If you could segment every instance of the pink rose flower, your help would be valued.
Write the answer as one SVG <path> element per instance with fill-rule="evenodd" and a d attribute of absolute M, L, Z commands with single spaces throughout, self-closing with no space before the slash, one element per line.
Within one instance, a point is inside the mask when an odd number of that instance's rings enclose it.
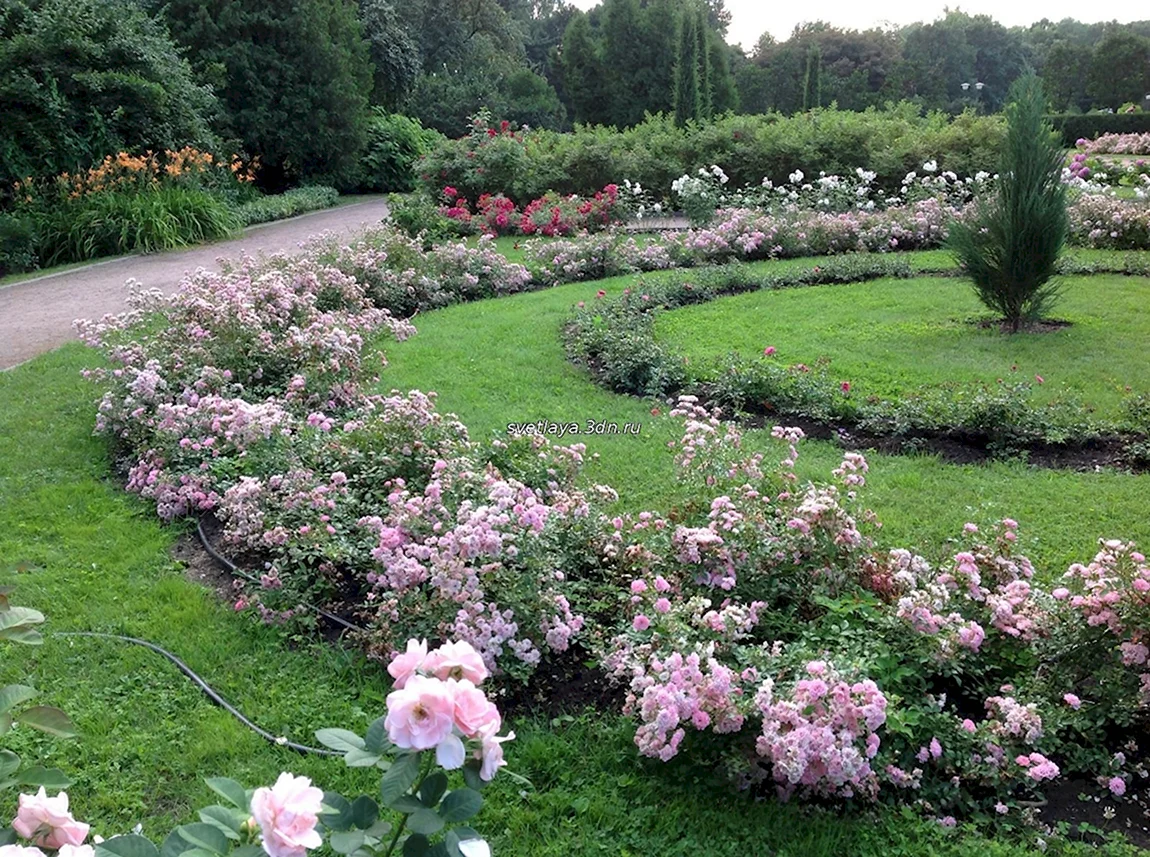
<path fill-rule="evenodd" d="M 389 694 L 386 699 L 387 713 L 385 723 L 390 741 L 402 749 L 424 750 L 439 746 L 453 736 L 455 705 L 454 695 L 446 683 L 437 679 L 414 674 L 406 683 L 404 687 Z"/>
<path fill-rule="evenodd" d="M 308 777 L 296 777 L 284 771 L 271 788 L 263 787 L 256 790 L 251 801 L 251 814 L 261 828 L 263 849 L 272 857 L 304 857 L 307 850 L 320 847 L 323 839 L 315 829 L 322 804 L 323 791 L 313 786 Z"/>
<path fill-rule="evenodd" d="M 66 845 L 81 845 L 88 834 L 89 825 L 76 821 L 69 812 L 68 795 L 62 791 L 54 798 L 47 797 L 45 788 L 41 787 L 36 795 L 20 794 L 18 801 L 18 813 L 11 825 L 17 834 L 42 848 L 58 849 Z"/>
<path fill-rule="evenodd" d="M 1063 698 L 1064 702 L 1074 710 L 1078 710 L 1081 706 L 1081 702 L 1079 697 L 1072 693 L 1066 693 Z"/>
<path fill-rule="evenodd" d="M 424 663 L 427 658 L 428 650 L 426 640 L 420 641 L 412 639 L 408 641 L 405 653 L 396 655 L 387 667 L 389 674 L 395 679 L 394 687 L 401 690 L 408 680 Z"/>
<path fill-rule="evenodd" d="M 638 614 L 633 621 L 633 628 L 637 631 L 646 631 L 650 626 L 650 620 L 645 614 Z"/>
<path fill-rule="evenodd" d="M 438 678 L 445 680 L 451 678 L 458 680 L 465 679 L 478 686 L 489 674 L 481 656 L 468 642 L 449 642 L 428 654 L 423 664 L 425 670 Z"/>
<path fill-rule="evenodd" d="M 974 733 L 976 730 L 976 725 L 971 719 L 965 719 L 962 721 L 961 728 L 968 733 Z"/>
<path fill-rule="evenodd" d="M 764 356 L 772 356 L 776 351 L 775 346 L 768 346 L 763 350 Z"/>
<path fill-rule="evenodd" d="M 1126 791 L 1126 784 L 1124 779 L 1118 775 L 1109 780 L 1108 787 L 1112 794 L 1117 797 L 1120 797 L 1124 795 Z"/>
<path fill-rule="evenodd" d="M 466 738 L 474 738 L 486 731 L 497 732 L 501 725 L 501 717 L 495 704 L 489 701 L 483 692 L 471 682 L 465 679 L 460 681 L 449 680 L 448 685 L 454 695 L 454 724 Z"/>
<path fill-rule="evenodd" d="M 670 600 L 664 597 L 656 600 L 654 606 L 657 612 L 665 614 L 671 611 L 671 605 Z"/>
<path fill-rule="evenodd" d="M 0 846 L 0 857 L 47 857 L 39 848 L 28 846 L 22 846 L 15 843 L 10 845 Z"/>
<path fill-rule="evenodd" d="M 498 729 L 498 725 L 483 734 L 481 743 L 480 756 L 482 762 L 480 772 L 480 778 L 487 783 L 493 779 L 499 768 L 505 765 L 502 743 L 515 739 L 515 733 L 511 732 L 504 736 L 495 735 Z"/>

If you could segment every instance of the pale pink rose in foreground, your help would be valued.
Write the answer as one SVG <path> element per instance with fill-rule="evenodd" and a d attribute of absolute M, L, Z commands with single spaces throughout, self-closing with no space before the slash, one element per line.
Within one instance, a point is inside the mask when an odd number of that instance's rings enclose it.
<path fill-rule="evenodd" d="M 64 845 L 58 851 L 56 857 L 95 857 L 95 848 L 91 845 Z M 27 857 L 32 857 L 32 855 L 27 855 Z"/>
<path fill-rule="evenodd" d="M 488 782 L 494 778 L 498 769 L 506 765 L 501 743 L 515 739 L 515 733 L 511 732 L 504 736 L 496 736 L 497 727 L 482 735 L 481 757 L 482 761 L 480 777 L 483 781 Z"/>
<path fill-rule="evenodd" d="M 307 850 L 320 847 L 323 839 L 315 829 L 322 806 L 323 791 L 313 786 L 309 778 L 283 772 L 271 788 L 265 787 L 256 790 L 251 800 L 251 813 L 260 827 L 263 836 L 262 847 L 272 857 L 304 857 Z"/>
<path fill-rule="evenodd" d="M 455 700 L 450 688 L 444 681 L 419 675 L 413 675 L 402 689 L 394 691 L 386 697 L 387 712 L 385 723 L 390 741 L 402 749 L 423 750 L 438 746 L 451 736 L 454 726 Z"/>
<path fill-rule="evenodd" d="M 454 724 L 466 738 L 472 738 L 489 729 L 493 732 L 497 732 L 501 724 L 501 717 L 495 704 L 488 700 L 482 690 L 478 689 L 472 682 L 465 679 L 460 681 L 449 680 L 448 684 L 452 691 L 454 699 Z"/>
<path fill-rule="evenodd" d="M 69 812 L 68 795 L 62 791 L 54 798 L 47 797 L 45 788 L 41 787 L 36 795 L 20 794 L 18 801 L 18 813 L 11 825 L 17 834 L 42 848 L 58 849 L 65 845 L 81 845 L 88 834 L 89 825 L 76 821 Z"/>
<path fill-rule="evenodd" d="M 428 654 L 422 666 L 425 670 L 440 679 L 466 679 L 478 686 L 489 674 L 480 654 L 468 642 L 449 642 Z"/>
<path fill-rule="evenodd" d="M 0 846 L 0 857 L 46 857 L 43 851 L 35 847 L 14 844 L 10 845 Z"/>
<path fill-rule="evenodd" d="M 426 640 L 420 641 L 412 639 L 407 642 L 406 652 L 395 656 L 387 667 L 389 674 L 395 679 L 394 687 L 401 690 L 408 680 L 425 662 L 428 652 Z"/>

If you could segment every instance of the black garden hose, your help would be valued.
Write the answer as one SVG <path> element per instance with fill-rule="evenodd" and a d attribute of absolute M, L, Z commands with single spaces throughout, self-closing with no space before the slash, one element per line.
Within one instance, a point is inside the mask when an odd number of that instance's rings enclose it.
<path fill-rule="evenodd" d="M 282 736 L 275 736 L 254 723 L 225 699 L 185 663 L 170 652 L 155 644 L 142 639 L 121 635 L 107 633 L 79 631 L 75 632 L 53 632 L 56 637 L 84 637 L 115 640 L 130 643 L 144 647 L 162 656 L 171 662 L 201 690 L 211 701 L 231 714 L 244 725 L 266 740 L 278 746 L 282 746 L 303 754 L 311 754 L 327 756 L 344 756 L 342 752 L 329 749 L 312 747 L 293 742 Z"/>
<path fill-rule="evenodd" d="M 259 579 L 238 567 L 235 563 L 215 550 L 203 529 L 202 520 L 197 519 L 197 531 L 199 539 L 204 549 L 215 562 L 230 573 L 253 583 L 260 583 Z M 320 616 L 349 630 L 364 633 L 364 629 L 352 623 L 333 613 L 311 604 L 305 603 L 301 605 L 313 611 Z"/>

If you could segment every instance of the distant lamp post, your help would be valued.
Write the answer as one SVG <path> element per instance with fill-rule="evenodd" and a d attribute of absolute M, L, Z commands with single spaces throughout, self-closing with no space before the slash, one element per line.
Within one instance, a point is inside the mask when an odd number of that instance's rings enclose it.
<path fill-rule="evenodd" d="M 964 93 L 969 93 L 969 90 L 973 87 L 975 91 L 973 98 L 967 97 L 975 107 L 977 112 L 980 103 L 982 90 L 984 89 L 986 83 L 979 81 L 975 82 L 963 82 L 959 85 Z"/>

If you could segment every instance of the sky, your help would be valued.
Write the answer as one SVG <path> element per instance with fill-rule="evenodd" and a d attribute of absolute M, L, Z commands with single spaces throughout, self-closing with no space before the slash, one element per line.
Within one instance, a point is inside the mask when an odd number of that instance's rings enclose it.
<path fill-rule="evenodd" d="M 726 39 L 731 44 L 742 44 L 749 52 L 763 32 L 768 31 L 778 40 L 785 40 L 800 22 L 823 20 L 846 29 L 866 29 L 887 24 L 902 26 L 918 21 L 930 21 L 942 17 L 946 6 L 955 6 L 953 0 L 829 0 L 813 3 L 780 3 L 773 0 L 726 0 L 726 8 L 732 13 L 732 23 Z M 1016 0 L 1004 3 L 1000 0 L 977 0 L 962 3 L 958 8 L 971 15 L 988 14 L 1006 26 L 1028 25 L 1044 18 L 1056 21 L 1068 17 L 1087 23 L 1114 20 L 1121 22 L 1150 19 L 1150 10 L 1144 0 L 1109 0 L 1105 3 L 1083 4 L 1078 0 Z M 597 5 L 600 0 L 573 0 L 574 5 L 585 10 Z"/>

